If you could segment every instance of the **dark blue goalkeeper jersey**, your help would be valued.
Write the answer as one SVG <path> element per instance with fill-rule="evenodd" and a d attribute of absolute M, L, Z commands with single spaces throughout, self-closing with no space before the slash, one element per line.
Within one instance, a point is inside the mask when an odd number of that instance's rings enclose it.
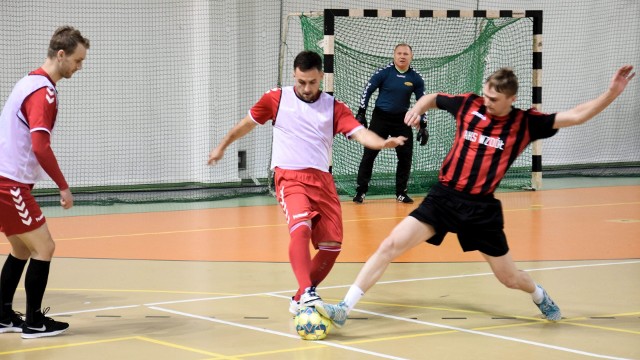
<path fill-rule="evenodd" d="M 392 62 L 386 66 L 377 70 L 371 77 L 364 90 L 360 100 L 360 108 L 366 110 L 370 98 L 377 88 L 379 91 L 375 106 L 385 112 L 394 114 L 405 113 L 409 109 L 411 94 L 415 94 L 416 101 L 424 95 L 424 81 L 421 75 L 411 67 L 404 73 L 399 72 Z"/>

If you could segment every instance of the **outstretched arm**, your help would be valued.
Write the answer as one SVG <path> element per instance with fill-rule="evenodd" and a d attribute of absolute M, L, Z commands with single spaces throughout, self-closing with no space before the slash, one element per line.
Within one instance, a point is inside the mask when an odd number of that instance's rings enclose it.
<path fill-rule="evenodd" d="M 222 140 L 219 145 L 210 152 L 208 161 L 208 165 L 213 165 L 219 160 L 223 157 L 225 149 L 232 143 L 236 140 L 242 137 L 248 133 L 255 128 L 257 124 L 248 115 L 244 118 L 232 128 Z"/>
<path fill-rule="evenodd" d="M 596 98 L 587 102 L 578 105 L 570 110 L 556 113 L 554 128 L 557 129 L 582 124 L 594 117 L 610 105 L 624 90 L 629 82 L 635 75 L 633 71 L 633 66 L 629 65 L 625 65 L 618 69 L 611 81 L 609 87 L 606 91 Z"/>
<path fill-rule="evenodd" d="M 351 135 L 351 139 L 352 138 L 360 143 L 364 146 L 371 149 L 378 150 L 386 148 L 394 148 L 403 145 L 407 138 L 402 136 L 396 137 L 392 137 L 384 139 L 372 131 L 365 128 L 362 128 Z"/>
<path fill-rule="evenodd" d="M 418 127 L 420 123 L 421 115 L 425 113 L 427 110 L 437 108 L 436 101 L 437 93 L 433 93 L 422 96 L 406 114 L 404 121 L 408 126 L 414 127 Z"/>

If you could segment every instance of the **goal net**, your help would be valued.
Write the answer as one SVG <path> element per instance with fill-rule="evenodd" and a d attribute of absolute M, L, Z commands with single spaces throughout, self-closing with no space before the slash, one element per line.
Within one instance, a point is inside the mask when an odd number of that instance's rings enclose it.
<path fill-rule="evenodd" d="M 425 93 L 442 92 L 456 94 L 471 92 L 481 93 L 483 82 L 490 73 L 505 65 L 513 68 L 519 80 L 520 87 L 518 99 L 514 105 L 526 109 L 532 107 L 539 92 L 534 85 L 534 20 L 523 13 L 517 18 L 515 12 L 475 13 L 467 15 L 452 10 L 441 14 L 420 12 L 411 17 L 408 12 L 390 13 L 373 10 L 358 13 L 353 10 L 326 10 L 323 16 L 300 16 L 305 48 L 325 55 L 325 73 L 324 90 L 332 93 L 356 112 L 365 85 L 374 72 L 392 61 L 394 45 L 402 42 L 411 44 L 414 55 L 412 66 L 425 80 Z M 424 193 L 436 182 L 439 168 L 452 143 L 455 123 L 450 115 L 443 111 L 430 111 L 428 115 L 429 143 L 423 147 L 414 141 L 413 158 L 408 193 Z M 333 173 L 340 193 L 355 195 L 356 179 L 364 148 L 358 143 L 336 136 L 333 152 Z M 397 159 L 394 149 L 381 150 L 376 160 L 368 194 L 394 194 Z M 500 185 L 501 188 L 518 189 L 531 187 L 532 171 L 536 158 L 529 147 L 515 162 Z M 370 119 L 377 95 L 377 90 L 369 101 L 366 119 Z M 327 25 L 327 14 L 332 15 L 331 24 Z M 332 28 L 333 34 L 326 36 L 326 30 Z M 328 47 L 333 48 L 333 54 L 328 56 Z"/>

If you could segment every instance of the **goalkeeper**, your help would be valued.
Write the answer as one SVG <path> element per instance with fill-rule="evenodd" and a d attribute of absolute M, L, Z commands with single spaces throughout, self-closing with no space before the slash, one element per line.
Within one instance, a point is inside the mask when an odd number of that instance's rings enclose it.
<path fill-rule="evenodd" d="M 377 70 L 372 76 L 366 86 L 361 97 L 359 108 L 356 118 L 360 123 L 383 138 L 401 136 L 408 138 L 404 145 L 396 147 L 396 153 L 398 160 L 396 175 L 396 201 L 403 203 L 413 203 L 412 199 L 407 195 L 407 186 L 411 168 L 413 147 L 412 130 L 403 121 L 410 104 L 411 94 L 415 94 L 416 101 L 424 95 L 424 81 L 420 74 L 410 66 L 413 56 L 412 47 L 405 43 L 395 45 L 393 62 L 384 67 Z M 352 200 L 357 203 L 363 203 L 371 180 L 374 162 L 380 150 L 365 148 L 358 170 L 356 195 Z M 372 115 L 370 126 L 367 126 L 366 111 L 369 100 L 377 88 L 379 92 Z M 426 145 L 428 137 L 426 119 L 426 115 L 420 123 L 417 138 L 421 145 Z"/>

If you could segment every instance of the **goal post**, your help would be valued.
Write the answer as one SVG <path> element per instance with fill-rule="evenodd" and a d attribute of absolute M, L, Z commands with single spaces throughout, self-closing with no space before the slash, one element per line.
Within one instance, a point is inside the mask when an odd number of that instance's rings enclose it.
<path fill-rule="evenodd" d="M 481 91 L 483 82 L 490 73 L 503 66 L 513 67 L 520 82 L 519 97 L 515 107 L 542 109 L 542 10 L 409 10 L 387 9 L 325 9 L 321 19 L 301 16 L 304 37 L 316 36 L 318 26 L 323 27 L 322 39 L 305 39 L 305 44 L 318 44 L 316 50 L 324 55 L 324 70 L 323 90 L 348 104 L 353 111 L 357 110 L 359 97 L 373 71 L 392 61 L 393 43 L 408 42 L 414 49 L 413 67 L 425 78 L 425 93 L 436 92 L 460 93 Z M 455 127 L 450 120 L 438 119 L 446 115 L 429 112 L 430 141 L 425 148 L 414 143 L 414 156 L 409 184 L 409 193 L 424 192 L 437 181 L 439 167 L 451 144 Z M 499 186 L 504 189 L 540 189 L 542 185 L 541 142 L 536 140 L 516 161 Z M 333 170 L 339 191 L 344 194 L 354 195 L 357 171 L 362 152 L 361 147 L 338 137 L 334 143 Z M 369 194 L 393 194 L 394 188 L 396 159 L 394 151 L 389 149 L 379 152 L 369 190 Z M 369 109 L 373 108 L 375 93 L 369 104 Z"/>

